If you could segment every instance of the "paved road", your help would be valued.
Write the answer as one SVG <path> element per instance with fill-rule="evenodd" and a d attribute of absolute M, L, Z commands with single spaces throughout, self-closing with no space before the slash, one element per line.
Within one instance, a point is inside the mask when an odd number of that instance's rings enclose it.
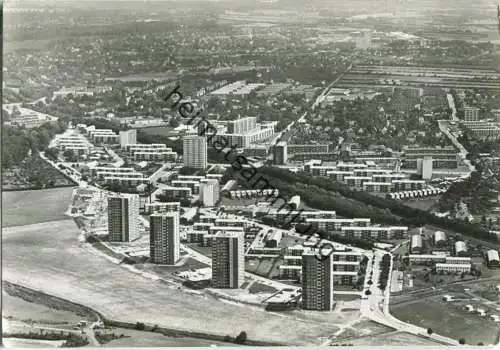
<path fill-rule="evenodd" d="M 396 329 L 402 331 L 419 336 L 426 336 L 436 341 L 452 345 L 458 345 L 457 340 L 442 336 L 435 333 L 429 336 L 424 328 L 403 322 L 391 315 L 389 311 L 390 291 L 390 284 L 393 265 L 392 254 L 391 259 L 390 273 L 385 291 L 380 290 L 378 287 L 380 271 L 380 263 L 384 254 L 387 254 L 387 251 L 377 250 L 372 254 L 370 254 L 366 272 L 365 289 L 370 289 L 371 293 L 366 299 L 362 299 L 360 311 L 363 315 L 374 321 Z M 367 283 L 372 271 L 373 273 L 372 282 L 371 286 Z"/>
<path fill-rule="evenodd" d="M 312 106 L 312 110 L 315 110 L 318 105 L 322 102 L 330 89 L 339 81 L 343 78 L 343 76 L 351 70 L 353 66 L 352 62 L 344 72 L 339 75 L 335 80 L 326 87 L 316 99 L 313 105 Z"/>

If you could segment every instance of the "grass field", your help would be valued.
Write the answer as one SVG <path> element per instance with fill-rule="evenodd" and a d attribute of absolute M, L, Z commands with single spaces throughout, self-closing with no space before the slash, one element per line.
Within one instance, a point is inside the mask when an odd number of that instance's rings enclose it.
<path fill-rule="evenodd" d="M 138 322 L 185 330 L 235 336 L 243 330 L 247 332 L 249 339 L 294 345 L 319 345 L 337 329 L 336 325 L 344 321 L 342 315 L 321 313 L 315 318 L 300 312 L 289 315 L 275 315 L 262 310 L 225 302 L 208 296 L 190 294 L 187 290 L 179 289 L 149 279 L 113 263 L 89 249 L 87 244 L 79 244 L 77 238 L 79 231 L 72 219 L 33 225 L 7 228 L 3 230 L 3 274 L 2 278 L 62 298 L 85 305 L 116 321 Z"/>
<path fill-rule="evenodd" d="M 114 328 L 109 331 L 118 335 L 122 334 L 126 337 L 120 339 L 116 339 L 102 345 L 104 347 L 192 347 L 197 346 L 210 347 L 211 345 L 222 346 L 231 346 L 231 343 L 227 343 L 201 339 L 181 337 L 176 337 L 166 336 L 158 333 L 120 328 Z"/>
<path fill-rule="evenodd" d="M 437 203 L 439 199 L 439 197 L 434 197 L 430 198 L 414 199 L 411 200 L 403 201 L 403 204 L 412 208 L 419 209 L 426 211 L 430 211 Z"/>
<path fill-rule="evenodd" d="M 77 324 L 83 317 L 72 312 L 63 310 L 59 310 L 35 303 L 26 301 L 19 297 L 12 296 L 3 291 L 2 294 L 2 317 L 14 320 L 27 322 L 32 321 L 36 323 L 53 324 Z M 6 321 L 4 325 L 4 331 L 8 331 L 8 321 Z"/>
<path fill-rule="evenodd" d="M 407 346 L 411 345 L 416 346 L 433 346 L 434 349 L 437 344 L 433 341 L 428 339 L 411 334 L 403 332 L 392 332 L 390 333 L 382 334 L 355 339 L 344 340 L 344 342 L 358 346 Z"/>
<path fill-rule="evenodd" d="M 400 320 L 426 328 L 432 328 L 435 332 L 454 339 L 464 338 L 467 344 L 474 345 L 480 342 L 487 344 L 494 344 L 500 331 L 498 324 L 477 315 L 468 314 L 464 311 L 450 305 L 428 298 L 412 303 L 391 307 L 391 313 Z"/>
<path fill-rule="evenodd" d="M 254 282 L 250 287 L 248 291 L 252 294 L 257 293 L 273 293 L 278 291 L 274 288 L 264 284 L 258 282 Z"/>
<path fill-rule="evenodd" d="M 156 127 L 151 127 L 143 128 L 139 129 L 140 131 L 150 135 L 156 135 L 169 136 L 174 135 L 173 128 L 172 128 L 168 126 L 154 126 Z"/>
<path fill-rule="evenodd" d="M 60 188 L 40 190 L 16 191 L 2 193 L 2 227 L 18 226 L 65 219 L 66 218 L 64 214 L 67 209 L 70 202 L 73 188 L 67 187 L 65 188 Z"/>

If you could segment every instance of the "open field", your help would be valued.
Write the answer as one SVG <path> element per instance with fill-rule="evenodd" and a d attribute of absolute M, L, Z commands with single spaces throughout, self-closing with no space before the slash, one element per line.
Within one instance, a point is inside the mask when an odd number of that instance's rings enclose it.
<path fill-rule="evenodd" d="M 145 278 L 111 262 L 89 248 L 87 244 L 80 245 L 77 240 L 79 231 L 72 220 L 54 222 L 4 229 L 3 236 L 3 278 L 52 295 L 85 305 L 101 313 L 106 317 L 119 321 L 138 322 L 185 330 L 235 336 L 242 330 L 246 331 L 250 339 L 276 343 L 299 345 L 319 344 L 336 330 L 343 319 L 336 313 L 321 314 L 316 317 L 308 313 L 300 311 L 289 314 L 277 315 L 258 309 L 226 302 L 209 296 L 188 294 L 184 289 L 179 289 Z"/>
<path fill-rule="evenodd" d="M 33 224 L 50 221 L 61 220 L 65 218 L 64 212 L 66 211 L 70 202 L 73 188 L 68 187 L 64 188 L 59 188 L 40 190 L 35 190 L 4 192 L 2 194 L 2 227 L 6 227 Z"/>
<path fill-rule="evenodd" d="M 426 328 L 431 328 L 436 332 L 445 336 L 456 339 L 464 338 L 467 344 L 474 345 L 480 342 L 487 344 L 495 344 L 500 330 L 497 323 L 477 315 L 470 314 L 451 303 L 446 303 L 439 301 L 437 297 L 418 300 L 402 305 L 396 305 L 391 308 L 391 314 L 403 321 L 408 322 Z"/>
<path fill-rule="evenodd" d="M 430 340 L 423 337 L 416 336 L 412 334 L 404 332 L 395 331 L 390 333 L 382 334 L 354 339 L 345 340 L 344 342 L 351 344 L 355 346 L 406 346 L 410 345 L 419 346 L 436 346 L 436 342 Z"/>
<path fill-rule="evenodd" d="M 166 71 L 168 72 L 157 73 L 159 72 L 151 72 L 138 74 L 134 74 L 118 77 L 106 77 L 105 80 L 108 81 L 113 81 L 118 80 L 124 82 L 136 82 L 152 80 L 154 79 L 159 80 L 164 80 L 175 79 L 178 73 Z"/>
<path fill-rule="evenodd" d="M 2 292 L 2 317 L 13 320 L 49 324 L 71 324 L 73 325 L 78 323 L 83 318 L 81 316 L 69 311 L 56 309 L 35 303 L 26 301 L 19 297 L 12 296 L 3 291 Z M 8 331 L 8 321 L 4 323 L 4 331 Z"/>
<path fill-rule="evenodd" d="M 340 332 L 335 336 L 331 338 L 333 344 L 351 343 L 352 340 L 365 337 L 372 337 L 379 334 L 386 334 L 394 331 L 394 329 L 372 321 L 364 319 L 358 321 L 351 325 L 346 327 Z"/>
<path fill-rule="evenodd" d="M 59 348 L 64 341 L 56 340 L 58 341 L 39 340 L 33 339 L 11 338 L 2 338 L 2 345 L 6 348 Z"/>
<path fill-rule="evenodd" d="M 431 345 L 436 346 L 436 342 L 431 340 L 404 332 L 397 331 L 392 328 L 367 320 L 361 320 L 361 321 L 345 328 L 336 336 L 332 338 L 331 344 L 351 344 L 355 346 L 406 346 L 410 345 L 431 346 Z"/>
<path fill-rule="evenodd" d="M 438 201 L 438 197 L 433 197 L 435 198 L 427 198 L 415 199 L 403 201 L 403 204 L 412 208 L 420 209 L 425 211 L 429 211 L 436 205 Z"/>
<path fill-rule="evenodd" d="M 145 133 L 145 134 L 152 135 L 156 135 L 169 136 L 176 135 L 176 132 L 173 132 L 173 128 L 168 126 L 152 126 L 154 127 L 149 127 L 139 128 L 138 130 Z"/>
<path fill-rule="evenodd" d="M 124 334 L 125 338 L 116 339 L 102 345 L 104 347 L 186 347 L 201 346 L 208 347 L 212 345 L 221 346 L 231 346 L 231 344 L 227 343 L 201 339 L 182 337 L 174 337 L 168 336 L 158 333 L 120 328 L 114 328 L 106 332 L 116 333 L 116 335 Z"/>

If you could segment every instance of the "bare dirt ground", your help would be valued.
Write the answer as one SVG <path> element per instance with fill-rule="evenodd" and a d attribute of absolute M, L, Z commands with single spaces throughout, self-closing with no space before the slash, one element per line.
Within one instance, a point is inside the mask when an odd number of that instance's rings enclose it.
<path fill-rule="evenodd" d="M 339 315 L 333 313 L 320 317 L 302 318 L 266 312 L 260 309 L 247 307 L 205 296 L 193 295 L 160 282 L 156 282 L 129 271 L 111 262 L 78 243 L 77 238 L 79 232 L 72 219 L 25 226 L 5 228 L 3 234 L 3 279 L 19 284 L 90 307 L 112 319 L 129 322 L 141 322 L 179 329 L 235 336 L 242 330 L 246 331 L 250 339 L 295 345 L 319 344 L 338 329 Z"/>

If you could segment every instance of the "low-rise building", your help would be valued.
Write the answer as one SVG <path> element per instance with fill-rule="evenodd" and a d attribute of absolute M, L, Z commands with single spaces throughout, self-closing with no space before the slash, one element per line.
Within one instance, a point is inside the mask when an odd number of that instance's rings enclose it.
<path fill-rule="evenodd" d="M 351 219 L 337 218 L 306 218 L 305 220 L 306 224 L 310 224 L 314 228 L 321 230 L 339 232 L 341 231 L 341 227 L 346 226 L 352 226 L 350 227 L 356 226 L 365 227 L 370 225 L 371 220 L 368 218 L 355 218 Z"/>
<path fill-rule="evenodd" d="M 157 213 L 174 212 L 180 212 L 180 206 L 181 208 L 180 202 L 155 202 L 151 203 L 147 203 L 145 206 L 145 214 Z"/>
<path fill-rule="evenodd" d="M 419 253 L 421 252 L 423 247 L 422 236 L 418 234 L 416 234 L 411 236 L 411 240 L 410 249 L 412 253 Z"/>
<path fill-rule="evenodd" d="M 440 263 L 436 263 L 435 267 L 437 272 L 441 272 L 441 271 L 445 272 L 460 273 L 467 273 L 471 271 L 471 264 L 460 264 Z"/>
<path fill-rule="evenodd" d="M 372 242 L 376 240 L 382 240 L 399 239 L 404 237 L 408 230 L 408 227 L 404 226 L 391 226 L 387 227 L 373 226 L 361 227 L 357 226 L 342 226 L 341 229 L 341 235 L 347 238 L 354 238 Z"/>
<path fill-rule="evenodd" d="M 500 267 L 500 260 L 498 251 L 493 249 L 487 251 L 487 264 L 489 268 L 496 268 Z"/>

